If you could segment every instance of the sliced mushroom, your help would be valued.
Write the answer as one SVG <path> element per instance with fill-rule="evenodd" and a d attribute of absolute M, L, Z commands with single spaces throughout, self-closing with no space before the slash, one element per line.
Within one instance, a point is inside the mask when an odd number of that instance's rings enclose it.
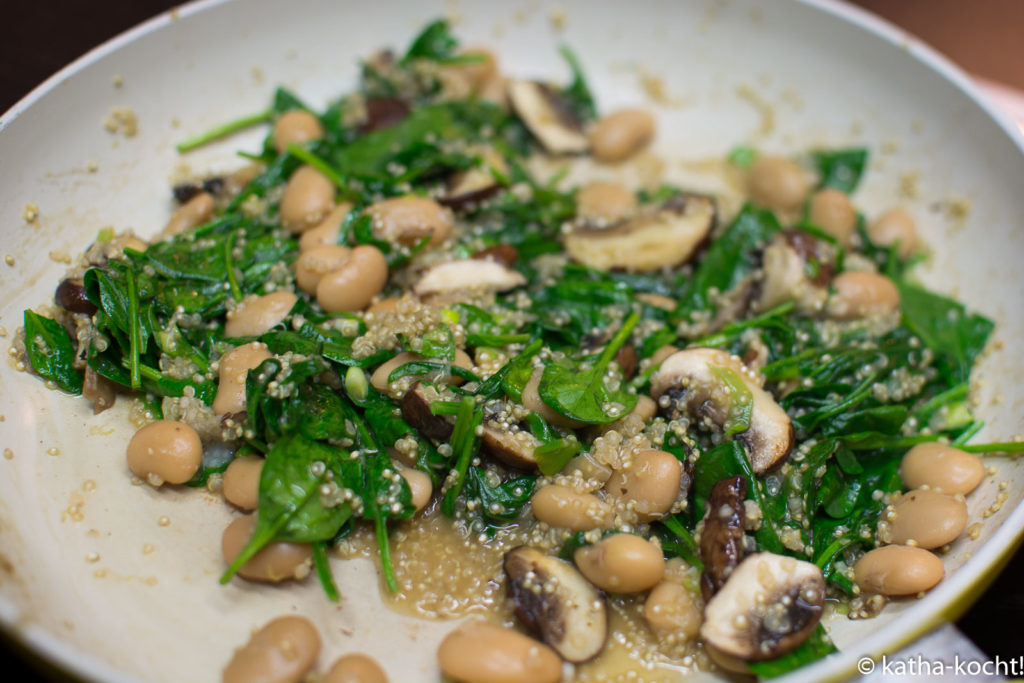
<path fill-rule="evenodd" d="M 751 393 L 752 405 L 749 428 L 735 437 L 746 446 L 754 472 L 762 473 L 779 464 L 790 452 L 796 439 L 791 419 L 769 393 L 762 388 L 738 358 L 718 349 L 696 347 L 677 352 L 665 359 L 651 377 L 651 396 L 656 400 L 666 394 L 669 399 L 667 409 L 670 416 L 676 418 L 685 413 L 707 420 L 721 428 L 730 413 L 732 395 L 724 381 L 712 368 L 727 368 L 733 370 Z"/>
<path fill-rule="evenodd" d="M 116 400 L 116 384 L 95 372 L 90 366 L 85 367 L 82 395 L 92 404 L 94 414 L 98 414 L 113 406 Z"/>
<path fill-rule="evenodd" d="M 431 405 L 438 401 L 449 400 L 438 387 L 431 383 L 417 382 L 403 397 L 401 403 L 401 413 L 406 422 L 426 437 L 440 441 L 445 441 L 450 437 L 454 427 L 448 416 L 434 414 L 431 410 Z"/>
<path fill-rule="evenodd" d="M 478 153 L 483 163 L 455 173 L 448 181 L 447 188 L 445 195 L 438 199 L 439 203 L 455 210 L 459 210 L 471 203 L 478 202 L 488 198 L 498 191 L 500 185 L 492 169 L 503 175 L 507 175 L 508 167 L 504 159 L 497 151 L 490 147 L 469 150 Z"/>
<path fill-rule="evenodd" d="M 473 253 L 470 258 L 481 260 L 490 260 L 501 264 L 507 267 L 512 268 L 518 260 L 519 256 L 519 252 L 514 246 L 506 244 L 500 244 L 484 248 Z"/>
<path fill-rule="evenodd" d="M 721 590 L 707 603 L 700 632 L 705 641 L 724 653 L 741 659 L 755 661 L 775 658 L 794 649 L 808 637 L 820 619 L 826 594 L 823 574 L 815 564 L 772 553 L 758 553 L 748 557 L 737 567 Z"/>
<path fill-rule="evenodd" d="M 534 470 L 537 466 L 537 461 L 534 455 L 534 450 L 542 443 L 528 431 L 517 428 L 511 429 L 504 429 L 500 427 L 496 419 L 484 419 L 482 426 L 483 430 L 481 440 L 482 446 L 493 456 L 510 467 L 527 470 Z"/>
<path fill-rule="evenodd" d="M 794 301 L 801 312 L 812 312 L 820 310 L 828 295 L 827 286 L 833 271 L 832 258 L 828 251 L 826 243 L 806 233 L 796 230 L 788 230 L 776 235 L 765 249 L 762 258 L 762 269 L 763 275 L 754 305 L 755 311 L 764 311 L 787 301 Z"/>
<path fill-rule="evenodd" d="M 475 259 L 469 259 L 439 264 L 427 270 L 413 288 L 415 294 L 422 296 L 468 290 L 505 291 L 526 284 L 526 279 L 519 272 L 494 261 Z"/>
<path fill-rule="evenodd" d="M 410 106 L 402 100 L 395 98 L 370 98 L 365 101 L 366 118 L 360 128 L 362 133 L 366 134 L 375 131 L 391 127 L 403 121 L 410 113 Z"/>
<path fill-rule="evenodd" d="M 700 541 L 700 553 L 705 569 L 701 577 L 701 588 L 704 599 L 708 600 L 725 585 L 727 579 L 743 559 L 744 502 L 747 492 L 747 484 L 744 478 L 738 475 L 716 482 L 708 498 L 703 530 Z"/>
<path fill-rule="evenodd" d="M 513 80 L 508 83 L 507 93 L 513 109 L 517 115 L 548 152 L 555 154 L 574 154 L 585 153 L 589 148 L 589 141 L 582 131 L 582 124 L 561 100 L 555 91 L 541 83 L 523 80 Z"/>
<path fill-rule="evenodd" d="M 603 649 L 608 630 L 605 597 L 569 563 L 526 546 L 520 546 L 504 554 L 504 570 L 509 580 L 508 589 L 516 614 L 527 626 L 540 634 L 541 638 L 567 661 L 578 663 L 590 660 Z"/>
<path fill-rule="evenodd" d="M 709 234 L 715 222 L 715 203 L 708 196 L 688 194 L 674 198 L 655 211 L 643 212 L 607 228 L 598 228 L 588 224 L 581 225 L 565 236 L 565 248 L 572 259 L 587 266 L 602 270 L 622 269 L 637 272 L 644 272 L 680 265 L 690 259 Z"/>

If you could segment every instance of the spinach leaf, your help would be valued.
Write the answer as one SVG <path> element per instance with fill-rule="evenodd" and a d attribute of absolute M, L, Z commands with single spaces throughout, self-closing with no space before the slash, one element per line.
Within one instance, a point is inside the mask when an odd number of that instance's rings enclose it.
<path fill-rule="evenodd" d="M 221 583 L 226 583 L 244 564 L 269 543 L 275 540 L 302 542 L 326 541 L 333 538 L 352 514 L 352 507 L 347 503 L 331 507 L 325 506 L 319 489 L 327 480 L 327 473 L 336 469 L 343 453 L 337 449 L 298 435 L 282 437 L 267 453 L 260 478 L 258 515 L 252 537 L 221 578 Z"/>
<path fill-rule="evenodd" d="M 598 114 L 592 93 L 589 87 L 581 65 L 576 55 L 568 46 L 563 44 L 559 50 L 571 69 L 572 75 L 572 81 L 568 86 L 560 91 L 560 95 L 570 106 L 571 110 L 579 120 L 584 122 L 594 120 Z"/>
<path fill-rule="evenodd" d="M 837 651 L 825 628 L 819 623 L 808 638 L 795 649 L 780 657 L 772 660 L 753 662 L 746 662 L 747 666 L 758 676 L 764 678 L 775 678 L 822 658 Z"/>
<path fill-rule="evenodd" d="M 963 305 L 948 298 L 928 291 L 906 282 L 898 282 L 901 309 L 905 323 L 927 346 L 941 356 L 943 369 L 955 383 L 967 381 L 973 364 L 985 346 L 994 326 L 992 321 L 980 315 L 968 313 Z"/>
<path fill-rule="evenodd" d="M 834 150 L 819 150 L 812 153 L 812 158 L 821 177 L 820 187 L 834 188 L 849 195 L 856 189 L 867 163 L 868 153 L 867 148 L 850 148 Z"/>
<path fill-rule="evenodd" d="M 39 315 L 29 310 L 25 310 L 24 319 L 26 352 L 33 369 L 42 377 L 52 381 L 64 391 L 76 395 L 82 392 L 83 377 L 80 371 L 73 368 L 75 354 L 71 339 L 62 325 L 47 317 Z"/>
<path fill-rule="evenodd" d="M 554 440 L 534 448 L 534 456 L 537 460 L 538 468 L 543 475 L 550 476 L 560 472 L 570 460 L 581 450 L 582 446 L 575 437 L 567 437 Z M 531 418 L 535 415 L 531 413 Z"/>
<path fill-rule="evenodd" d="M 488 524 L 496 526 L 503 526 L 516 522 L 523 506 L 528 502 L 534 491 L 537 476 L 520 476 L 493 486 L 488 482 L 488 474 L 483 467 L 470 467 L 467 471 L 463 496 L 468 500 L 478 501 L 476 508 Z"/>
<path fill-rule="evenodd" d="M 406 66 L 414 59 L 428 59 L 436 61 L 444 61 L 453 56 L 455 49 L 458 45 L 458 41 L 451 33 L 447 20 L 441 19 L 428 24 L 414 40 L 400 62 L 401 65 Z"/>
<path fill-rule="evenodd" d="M 684 317 L 696 311 L 711 309 L 711 292 L 725 293 L 738 285 L 760 265 L 759 248 L 767 242 L 781 227 L 773 212 L 767 209 L 762 209 L 747 203 L 723 234 L 711 244 L 680 298 L 676 313 L 677 317 Z"/>
<path fill-rule="evenodd" d="M 637 394 L 629 392 L 624 385 L 610 389 L 605 382 L 605 369 L 628 339 L 630 334 L 640 319 L 639 313 L 632 313 L 591 367 L 576 363 L 554 364 L 545 367 L 538 389 L 541 399 L 550 407 L 569 418 L 587 424 L 599 424 L 611 422 L 629 413 L 636 404 Z"/>

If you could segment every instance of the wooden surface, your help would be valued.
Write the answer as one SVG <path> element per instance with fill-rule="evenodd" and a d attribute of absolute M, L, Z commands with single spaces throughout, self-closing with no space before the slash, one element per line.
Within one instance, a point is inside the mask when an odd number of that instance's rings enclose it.
<path fill-rule="evenodd" d="M 93 47 L 175 4 L 159 0 L 107 0 L 95 4 L 68 0 L 38 0 L 34 2 L 9 2 L 4 9 L 6 32 L 0 43 L 0 111 L 5 111 L 47 77 Z M 1024 0 L 860 0 L 856 3 L 879 13 L 927 41 L 971 72 L 1024 90 Z M 1024 553 L 1019 552 L 995 584 L 957 625 L 989 655 L 1008 659 L 1024 655 L 1016 625 L 1024 614 L 1024 586 L 1018 577 L 1024 576 Z M 5 680 L 53 679 L 54 673 L 20 661 L 21 655 L 0 639 L 0 660 L 5 666 Z"/>

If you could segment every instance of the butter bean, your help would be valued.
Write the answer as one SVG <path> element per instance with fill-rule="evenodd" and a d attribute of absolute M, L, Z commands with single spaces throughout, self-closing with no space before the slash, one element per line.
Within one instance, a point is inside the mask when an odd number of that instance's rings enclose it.
<path fill-rule="evenodd" d="M 591 150 L 594 157 L 600 161 L 611 162 L 623 161 L 633 155 L 650 142 L 655 132 L 655 122 L 653 116 L 646 111 L 638 109 L 624 109 L 613 113 L 598 120 L 590 133 Z"/>
<path fill-rule="evenodd" d="M 313 554 L 311 545 L 307 543 L 295 543 L 283 541 L 274 541 L 267 545 L 257 553 L 238 570 L 238 575 L 249 580 L 275 583 L 291 579 L 301 580 L 310 573 Z M 227 565 L 231 564 L 251 538 L 256 525 L 256 515 L 246 515 L 235 520 L 226 528 L 222 538 L 222 554 Z"/>
<path fill-rule="evenodd" d="M 604 487 L 609 496 L 635 505 L 635 509 L 641 522 L 647 522 L 662 518 L 672 507 L 679 495 L 682 470 L 681 462 L 670 453 L 659 450 L 644 450 L 635 455 L 631 464 L 627 469 L 615 471 Z"/>
<path fill-rule="evenodd" d="M 228 502 L 244 510 L 249 511 L 255 510 L 258 506 L 259 498 L 259 483 L 265 458 L 253 455 L 245 455 L 232 460 L 226 469 L 223 476 L 221 490 L 224 497 Z"/>
<path fill-rule="evenodd" d="M 639 536 L 626 533 L 620 533 L 608 537 L 593 545 L 578 548 L 572 558 L 582 574 L 595 586 L 612 593 L 632 593 L 644 591 L 655 586 L 662 580 L 665 570 L 665 562 L 661 549 L 653 543 Z"/>
<path fill-rule="evenodd" d="M 631 214 L 636 210 L 637 202 L 634 194 L 619 183 L 598 181 L 589 183 L 580 188 L 576 196 L 577 215 L 586 220 L 611 224 Z"/>
<path fill-rule="evenodd" d="M 966 495 L 975 489 L 985 477 L 985 468 L 980 458 L 957 448 L 935 442 L 917 444 L 905 454 L 900 464 L 900 475 L 905 487 L 912 489 L 926 486 L 950 495 L 959 493 Z"/>
<path fill-rule="evenodd" d="M 388 678 L 377 661 L 367 655 L 360 653 L 351 653 L 338 658 L 326 675 L 320 679 L 320 683 L 388 683 Z"/>
<path fill-rule="evenodd" d="M 955 540 L 965 530 L 967 519 L 967 509 L 964 500 L 928 489 L 920 489 L 906 493 L 893 504 L 894 518 L 890 520 L 891 538 L 893 543 L 906 544 L 912 541 L 919 547 L 927 549 L 938 548 Z"/>
<path fill-rule="evenodd" d="M 412 502 L 417 513 L 427 506 L 431 499 L 433 491 L 433 484 L 429 475 L 420 470 L 412 468 L 403 468 L 398 471 L 409 486 L 412 498 Z"/>
<path fill-rule="evenodd" d="M 338 245 L 324 245 L 310 248 L 301 252 L 295 263 L 296 275 L 296 282 L 301 289 L 310 294 L 315 294 L 319 283 L 325 275 L 338 269 L 348 260 L 351 253 L 349 248 Z"/>
<path fill-rule="evenodd" d="M 698 635 L 702 619 L 701 608 L 694 594 L 681 584 L 670 581 L 662 581 L 650 591 L 644 605 L 644 616 L 649 626 L 656 632 L 675 634 L 685 640 L 693 639 Z"/>
<path fill-rule="evenodd" d="M 297 295 L 290 291 L 281 290 L 263 296 L 253 295 L 248 297 L 236 308 L 228 313 L 224 332 L 226 337 L 237 337 L 258 336 L 263 334 L 286 319 L 292 308 L 298 300 Z"/>
<path fill-rule="evenodd" d="M 269 622 L 253 635 L 247 644 L 236 651 L 223 673 L 223 683 L 299 683 L 313 667 L 321 648 L 321 641 L 317 630 L 309 620 L 300 616 L 290 615 L 277 618 Z"/>
<path fill-rule="evenodd" d="M 230 350 L 222 356 L 219 362 L 217 392 L 212 407 L 214 412 L 218 415 L 238 413 L 246 409 L 246 380 L 248 371 L 256 368 L 272 355 L 265 344 L 258 342 L 252 342 Z"/>
<path fill-rule="evenodd" d="M 392 394 L 396 393 L 388 381 L 390 374 L 399 367 L 411 362 L 427 360 L 423 357 L 412 352 L 405 351 L 398 354 L 378 367 L 371 376 L 370 381 L 371 385 L 380 392 Z M 454 375 L 446 374 L 431 373 L 427 375 L 417 375 L 409 376 L 408 383 L 409 385 L 422 380 L 447 384 L 461 384 L 464 380 Z M 473 361 L 465 351 L 457 348 L 453 365 L 469 370 L 473 368 Z"/>
<path fill-rule="evenodd" d="M 289 179 L 282 196 L 279 207 L 282 225 L 293 233 L 301 233 L 319 224 L 334 206 L 335 187 L 332 181 L 312 166 L 305 165 L 298 168 Z"/>
<path fill-rule="evenodd" d="M 841 320 L 847 320 L 874 315 L 882 315 L 894 312 L 900 305 L 899 291 L 891 280 L 883 275 L 868 271 L 846 271 L 834 278 L 832 284 L 836 291 L 828 302 L 826 310 L 829 316 Z"/>
<path fill-rule="evenodd" d="M 755 202 L 772 209 L 787 211 L 795 211 L 801 207 L 810 185 L 807 175 L 801 167 L 787 159 L 774 156 L 761 156 L 750 167 L 747 180 L 747 189 L 750 196 Z"/>
<path fill-rule="evenodd" d="M 323 138 L 324 130 L 318 118 L 309 112 L 299 109 L 294 109 L 286 112 L 275 123 L 272 134 L 273 143 L 278 153 L 283 153 L 290 144 L 296 144 L 300 145 L 306 142 Z"/>
<path fill-rule="evenodd" d="M 598 528 L 603 529 L 610 528 L 613 520 L 613 514 L 609 505 L 592 494 L 580 493 L 569 487 L 554 484 L 541 487 L 532 495 L 531 502 L 534 516 L 540 521 L 553 527 L 569 529 L 573 531 L 584 531 Z"/>
<path fill-rule="evenodd" d="M 127 463 L 133 474 L 153 486 L 158 487 L 164 483 L 179 484 L 187 482 L 198 470 L 202 461 L 202 446 L 200 438 L 195 429 L 185 423 L 168 420 L 160 420 L 146 425 L 133 436 L 127 447 Z"/>
<path fill-rule="evenodd" d="M 337 245 L 341 226 L 348 214 L 354 206 L 346 201 L 336 205 L 324 218 L 320 223 L 302 233 L 299 239 L 299 248 L 302 253 L 316 246 Z"/>
<path fill-rule="evenodd" d="M 329 313 L 345 311 L 353 312 L 362 310 L 380 293 L 387 281 L 388 273 L 387 260 L 378 248 L 368 245 L 359 245 L 348 252 L 348 257 L 336 268 L 322 276 L 318 282 L 315 290 L 317 301 Z"/>
<path fill-rule="evenodd" d="M 366 208 L 366 214 L 372 218 L 374 232 L 377 237 L 386 241 L 411 246 L 416 244 L 425 237 L 430 236 L 429 246 L 436 246 L 442 243 L 451 232 L 454 222 L 452 212 L 431 199 L 414 195 L 407 195 L 377 202 Z"/>
<path fill-rule="evenodd" d="M 891 596 L 912 595 L 930 589 L 942 580 L 944 573 L 942 561 L 930 551 L 914 547 L 898 545 L 890 545 L 872 550 L 861 557 L 854 566 L 854 580 L 862 591 Z"/>
<path fill-rule="evenodd" d="M 884 212 L 869 225 L 867 231 L 871 240 L 878 246 L 888 247 L 894 244 L 899 243 L 898 253 L 901 258 L 906 258 L 917 248 L 917 238 L 915 221 L 911 215 L 904 209 L 897 207 Z"/>
<path fill-rule="evenodd" d="M 562 664 L 557 654 L 547 646 L 515 631 L 481 621 L 472 621 L 461 626 L 447 635 L 438 649 L 438 658 L 442 671 L 453 679 L 475 683 L 555 683 L 562 678 Z"/>
<path fill-rule="evenodd" d="M 810 222 L 834 237 L 844 246 L 850 246 L 857 222 L 857 213 L 846 194 L 840 191 L 830 188 L 826 188 L 816 192 L 812 197 L 809 206 L 809 216 Z"/>
<path fill-rule="evenodd" d="M 174 212 L 163 229 L 161 236 L 165 238 L 177 235 L 192 229 L 209 221 L 213 216 L 215 208 L 215 201 L 213 196 L 206 192 L 201 192 L 193 197 Z"/>

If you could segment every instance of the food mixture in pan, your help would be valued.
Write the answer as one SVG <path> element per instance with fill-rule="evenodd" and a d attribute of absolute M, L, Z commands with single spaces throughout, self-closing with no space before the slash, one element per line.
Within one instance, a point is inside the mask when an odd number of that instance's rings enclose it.
<path fill-rule="evenodd" d="M 916 283 L 911 268 L 923 255 L 912 216 L 899 206 L 865 216 L 850 201 L 869 156 L 865 149 L 805 150 L 779 157 L 739 144 L 720 165 L 736 196 L 713 196 L 649 179 L 633 187 L 612 171 L 657 143 L 656 118 L 642 108 L 599 113 L 580 65 L 567 47 L 568 85 L 507 77 L 487 49 L 461 49 L 443 20 L 429 25 L 403 54 L 385 50 L 364 60 L 358 89 L 316 112 L 290 91 L 278 90 L 270 109 L 181 144 L 183 152 L 249 125 L 270 124 L 265 143 L 238 172 L 174 186 L 178 208 L 155 238 L 103 233 L 56 289 L 56 306 L 26 312 L 19 351 L 51 385 L 90 400 L 97 412 L 131 399 L 140 428 L 127 446 L 127 473 L 154 487 L 189 486 L 220 493 L 239 514 L 223 533 L 224 581 L 321 582 L 327 600 L 340 600 L 329 566 L 340 557 L 374 556 L 386 604 L 429 618 L 470 615 L 438 649 L 439 668 L 454 680 L 539 682 L 621 675 L 658 678 L 714 668 L 772 677 L 835 651 L 821 622 L 823 612 L 870 618 L 890 599 L 914 599 L 943 580 L 941 553 L 968 525 L 965 497 L 987 476 L 978 452 L 1022 450 L 1022 443 L 966 445 L 981 426 L 968 401 L 969 373 L 994 327 L 991 321 Z M 319 658 L 318 627 L 299 615 L 264 624 L 248 644 L 224 643 L 224 681 L 301 681 Z M 373 658 L 352 654 L 339 659 L 320 681 L 387 680 Z M 590 181 L 572 181 L 582 167 Z"/>

